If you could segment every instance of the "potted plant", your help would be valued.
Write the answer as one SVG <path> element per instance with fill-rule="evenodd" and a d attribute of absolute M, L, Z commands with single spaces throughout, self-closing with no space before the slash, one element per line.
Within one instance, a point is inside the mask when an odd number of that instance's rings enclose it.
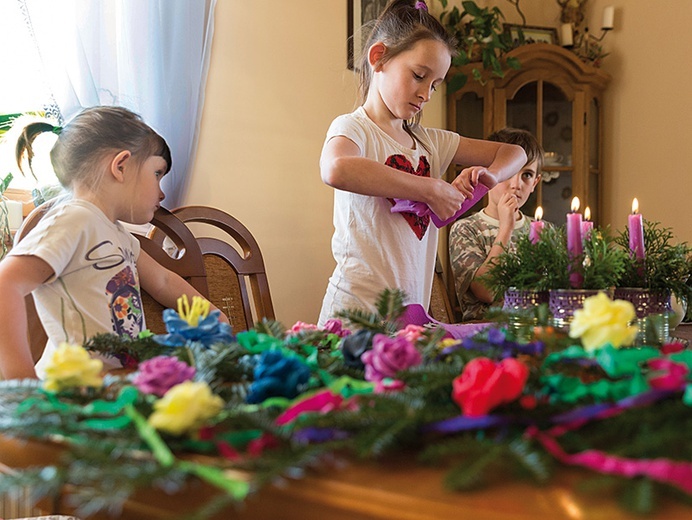
<path fill-rule="evenodd" d="M 473 0 L 461 1 L 462 11 L 456 5 L 447 11 L 448 0 L 440 0 L 443 10 L 439 17 L 440 21 L 450 33 L 454 35 L 459 41 L 459 54 L 453 59 L 452 66 L 461 67 L 473 62 L 482 62 L 482 68 L 473 68 L 471 74 L 476 81 L 484 83 L 484 76 L 483 71 L 489 71 L 493 76 L 503 77 L 507 68 L 516 69 L 520 67 L 519 61 L 515 58 L 503 56 L 513 48 L 511 37 L 504 32 L 502 22 L 504 16 L 499 7 L 481 7 Z M 452 93 L 464 86 L 467 80 L 467 74 L 458 70 L 452 77 L 447 86 L 447 92 Z"/>

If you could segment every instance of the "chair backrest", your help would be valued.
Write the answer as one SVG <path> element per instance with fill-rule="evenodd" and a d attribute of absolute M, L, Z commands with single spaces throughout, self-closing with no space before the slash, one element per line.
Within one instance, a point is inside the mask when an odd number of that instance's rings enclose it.
<path fill-rule="evenodd" d="M 157 210 L 151 222 L 153 227 L 146 235 L 134 234 L 140 243 L 143 250 L 159 263 L 168 269 L 178 274 L 187 281 L 204 296 L 208 298 L 209 294 L 207 282 L 207 275 L 201 249 L 195 237 L 187 226 L 170 211 L 162 207 Z M 164 307 L 142 289 L 142 302 L 148 330 L 160 334 L 165 332 L 165 327 L 162 317 Z M 157 236 L 157 240 L 152 239 L 153 234 Z M 164 241 L 170 245 L 164 247 Z"/>
<path fill-rule="evenodd" d="M 456 322 L 449 294 L 447 290 L 447 286 L 444 280 L 442 267 L 438 257 L 436 263 L 436 267 L 433 279 L 430 307 L 429 311 L 431 316 L 438 321 L 445 323 L 452 323 Z"/>
<path fill-rule="evenodd" d="M 206 269 L 210 301 L 228 316 L 234 331 L 239 332 L 250 328 L 263 318 L 274 320 L 275 316 L 264 262 L 258 243 L 248 229 L 235 218 L 219 209 L 205 206 L 185 206 L 173 210 L 174 215 L 187 225 L 197 237 L 197 241 L 202 252 Z"/>

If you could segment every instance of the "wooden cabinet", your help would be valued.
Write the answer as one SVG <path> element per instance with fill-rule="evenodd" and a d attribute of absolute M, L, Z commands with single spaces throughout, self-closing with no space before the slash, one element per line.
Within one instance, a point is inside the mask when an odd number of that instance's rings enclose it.
<path fill-rule="evenodd" d="M 469 80 L 464 87 L 448 96 L 448 127 L 467 137 L 485 138 L 492 132 L 506 126 L 522 128 L 533 133 L 551 156 L 543 166 L 543 180 L 522 210 L 532 217 L 538 204 L 544 209 L 544 219 L 563 225 L 574 195 L 579 197 L 582 211 L 588 206 L 597 225 L 602 212 L 602 120 L 602 97 L 610 78 L 608 74 L 581 61 L 571 52 L 556 45 L 538 43 L 517 47 L 510 54 L 520 61 L 521 69 L 509 71 L 504 78 L 490 78 L 484 85 L 471 79 L 470 70 L 480 64 L 473 64 L 461 69 L 450 71 L 449 78 L 460 70 L 468 74 Z"/>

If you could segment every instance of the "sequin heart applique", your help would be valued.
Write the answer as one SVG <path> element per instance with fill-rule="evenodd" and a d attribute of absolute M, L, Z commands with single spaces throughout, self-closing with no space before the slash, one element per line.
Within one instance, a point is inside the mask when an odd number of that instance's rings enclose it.
<path fill-rule="evenodd" d="M 409 160 L 404 155 L 396 154 L 387 158 L 384 165 L 415 175 L 425 177 L 430 177 L 430 164 L 425 156 L 420 157 L 417 170 L 415 169 Z M 422 240 L 430 223 L 430 216 L 426 215 L 421 217 L 411 212 L 403 212 L 399 213 L 407 222 L 418 239 Z M 388 199 L 392 205 L 396 204 L 394 199 L 390 198 Z"/>

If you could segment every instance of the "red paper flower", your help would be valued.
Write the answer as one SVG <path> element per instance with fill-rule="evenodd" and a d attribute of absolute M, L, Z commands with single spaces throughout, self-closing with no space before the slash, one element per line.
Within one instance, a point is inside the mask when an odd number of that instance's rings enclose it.
<path fill-rule="evenodd" d="M 686 365 L 663 358 L 649 360 L 648 365 L 653 372 L 649 378 L 649 383 L 652 388 L 664 390 L 675 390 L 684 387 L 689 370 Z"/>
<path fill-rule="evenodd" d="M 513 358 L 509 358 L 497 363 L 487 358 L 481 357 L 472 360 L 466 364 L 461 375 L 453 381 L 452 399 L 461 407 L 464 416 L 479 416 L 486 415 L 492 409 L 500 405 L 517 399 L 521 394 L 528 377 L 529 371 L 525 365 Z"/>

